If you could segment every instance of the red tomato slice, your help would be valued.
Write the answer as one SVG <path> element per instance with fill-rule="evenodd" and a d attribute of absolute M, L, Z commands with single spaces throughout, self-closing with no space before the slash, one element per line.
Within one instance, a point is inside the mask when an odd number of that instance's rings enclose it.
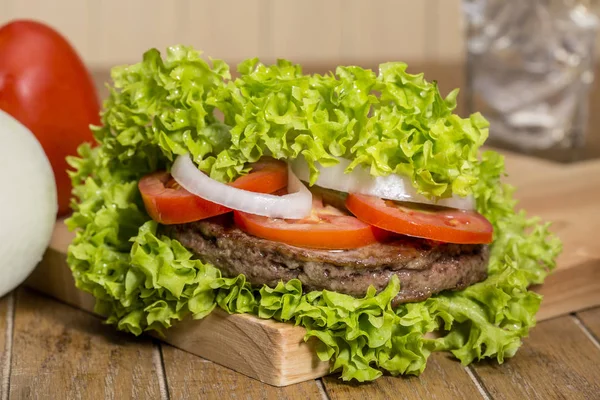
<path fill-rule="evenodd" d="M 300 247 L 322 249 L 351 249 L 368 245 L 384 238 L 387 234 L 377 228 L 364 223 L 354 217 L 350 216 L 331 206 L 324 206 L 321 200 L 316 198 L 313 202 L 313 210 L 311 216 L 301 220 L 275 219 L 246 213 L 234 210 L 234 221 L 239 228 L 252 235 L 266 239 Z"/>
<path fill-rule="evenodd" d="M 141 179 L 138 186 L 147 211 L 152 219 L 163 224 L 177 224 L 191 222 L 230 212 L 231 209 L 200 198 L 181 187 L 171 178 L 170 174 L 164 171 L 160 171 L 146 176 Z M 229 185 L 241 189 L 259 193 L 273 193 L 287 186 L 287 165 L 283 162 L 267 158 L 252 165 L 251 173 L 240 177 Z"/>
<path fill-rule="evenodd" d="M 392 232 L 444 242 L 464 244 L 474 244 L 491 243 L 493 234 L 493 228 L 489 221 L 479 213 L 472 211 L 465 211 L 454 209 L 410 203 L 400 203 L 366 195 L 350 194 L 346 200 L 346 206 L 357 218 L 364 222 Z"/>

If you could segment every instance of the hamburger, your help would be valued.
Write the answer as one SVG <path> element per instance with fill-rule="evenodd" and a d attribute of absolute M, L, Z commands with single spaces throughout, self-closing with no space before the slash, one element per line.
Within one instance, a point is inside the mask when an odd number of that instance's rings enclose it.
<path fill-rule="evenodd" d="M 513 356 L 532 327 L 542 298 L 527 288 L 542 281 L 554 267 L 561 245 L 544 224 L 515 210 L 514 189 L 500 181 L 504 173 L 503 157 L 492 151 L 479 152 L 488 135 L 488 122 L 478 113 L 463 119 L 454 113 L 458 90 L 442 98 L 436 83 L 406 72 L 407 65 L 399 62 L 380 64 L 378 73 L 355 66 L 338 67 L 334 74 L 304 74 L 300 66 L 283 59 L 267 66 L 252 58 L 239 64 L 234 79 L 227 64 L 219 60 L 205 61 L 197 50 L 174 45 L 163 58 L 157 49 L 148 50 L 139 64 L 113 68 L 109 97 L 104 104 L 100 126 L 92 127 L 97 146 L 81 145 L 78 157 L 69 159 L 74 190 L 73 214 L 67 223 L 77 233 L 67 255 L 77 286 L 97 297 L 96 310 L 119 329 L 138 335 L 152 330 L 161 332 L 184 318 L 202 318 L 218 307 L 230 313 L 249 313 L 306 327 L 306 339 L 318 338 L 317 354 L 346 380 L 369 381 L 383 374 L 420 374 L 432 352 L 449 351 L 464 364 L 485 358 L 503 359 Z"/>

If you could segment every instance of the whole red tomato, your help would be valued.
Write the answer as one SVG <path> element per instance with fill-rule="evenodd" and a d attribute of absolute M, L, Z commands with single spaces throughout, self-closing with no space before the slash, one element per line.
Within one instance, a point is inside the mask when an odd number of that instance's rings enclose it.
<path fill-rule="evenodd" d="M 50 27 L 34 21 L 20 20 L 10 23 L 0 28 L 0 108 L 10 114 L 30 129 L 42 145 L 51 163 L 57 184 L 59 208 L 59 215 L 68 212 L 71 184 L 66 171 L 68 167 L 64 157 L 76 154 L 76 147 L 84 141 L 92 142 L 93 138 L 89 128 L 89 124 L 99 124 L 99 105 L 97 93 L 90 74 L 73 48 L 64 37 Z"/>

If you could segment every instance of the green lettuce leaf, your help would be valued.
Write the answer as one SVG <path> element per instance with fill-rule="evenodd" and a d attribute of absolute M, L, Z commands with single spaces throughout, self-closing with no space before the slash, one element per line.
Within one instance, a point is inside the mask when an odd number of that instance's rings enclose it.
<path fill-rule="evenodd" d="M 304 75 L 299 66 L 280 59 L 275 65 L 265 66 L 256 59 L 247 60 L 238 66 L 239 78 L 231 80 L 228 65 L 216 59 L 211 66 L 200 57 L 200 53 L 182 46 L 168 48 L 165 59 L 154 49 L 145 53 L 141 63 L 112 69 L 114 85 L 105 104 L 101 127 L 95 128 L 95 135 L 108 158 L 129 164 L 170 162 L 179 154 L 190 153 L 200 168 L 219 181 L 229 181 L 247 172 L 246 164 L 266 155 L 287 160 L 303 157 L 311 169 L 311 184 L 318 178 L 317 165 L 332 166 L 338 162 L 336 156 L 352 160 L 348 172 L 360 165 L 368 168 L 373 175 L 403 174 L 409 176 L 419 192 L 428 196 L 449 197 L 454 193 L 464 196 L 471 193 L 476 182 L 477 151 L 488 136 L 487 122 L 478 114 L 464 120 L 451 112 L 456 106 L 457 90 L 442 99 L 436 84 L 427 82 L 422 76 L 406 73 L 406 63 L 388 63 L 380 65 L 379 75 L 359 67 L 338 67 L 335 75 Z"/>
<path fill-rule="evenodd" d="M 102 115 L 103 126 L 93 128 L 99 147 L 80 146 L 78 158 L 69 158 L 74 189 L 73 214 L 67 224 L 77 232 L 67 257 L 78 287 L 96 296 L 96 311 L 117 327 L 137 335 L 150 330 L 162 332 L 183 318 L 204 318 L 217 306 L 230 313 L 248 313 L 306 327 L 306 339 L 316 338 L 318 358 L 331 361 L 332 371 L 340 371 L 343 380 L 371 381 L 386 371 L 393 375 L 422 373 L 431 352 L 448 351 L 465 364 L 484 358 L 494 358 L 500 362 L 514 354 L 534 324 L 541 297 L 527 289 L 530 285 L 541 283 L 552 269 L 561 245 L 544 224 L 515 210 L 514 189 L 500 182 L 504 172 L 504 158 L 495 152 L 477 153 L 487 134 L 487 123 L 478 113 L 464 120 L 453 113 L 457 91 L 442 99 L 435 83 L 427 83 L 421 75 L 408 75 L 405 63 L 381 64 L 379 75 L 357 67 L 339 67 L 334 75 L 303 75 L 299 66 L 282 60 L 268 67 L 251 58 L 238 66 L 240 77 L 231 81 L 228 66 L 217 60 L 208 65 L 194 49 L 172 46 L 163 60 L 155 49 L 145 53 L 142 63 L 112 70 L 114 84 Z M 324 290 L 305 293 L 299 280 L 281 282 L 275 287 L 253 287 L 243 275 L 224 278 L 218 268 L 194 258 L 179 242 L 161 234 L 161 227 L 147 216 L 136 183 L 145 174 L 170 167 L 176 154 L 190 153 L 200 169 L 225 182 L 247 172 L 247 164 L 266 154 L 286 160 L 301 156 L 311 165 L 316 180 L 315 165 L 332 166 L 340 156 L 353 160 L 350 169 L 363 164 L 375 175 L 398 173 L 409 176 L 417 189 L 428 196 L 475 195 L 478 209 L 495 227 L 487 280 L 460 291 L 440 293 L 423 302 L 394 306 L 390 304 L 402 285 L 396 276 L 379 294 L 372 287 L 363 299 Z M 443 336 L 432 340 L 425 335 L 437 331 Z"/>

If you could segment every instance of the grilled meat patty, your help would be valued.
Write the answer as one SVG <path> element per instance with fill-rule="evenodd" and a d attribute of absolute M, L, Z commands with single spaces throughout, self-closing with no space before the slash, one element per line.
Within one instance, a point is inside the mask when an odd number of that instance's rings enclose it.
<path fill-rule="evenodd" d="M 203 261 L 213 264 L 221 270 L 224 276 L 235 276 L 243 273 L 251 284 L 274 286 L 281 280 L 286 281 L 296 278 L 301 281 L 306 291 L 326 289 L 355 296 L 363 296 L 371 284 L 379 291 L 385 288 L 392 274 L 398 275 L 401 283 L 401 290 L 394 300 L 394 304 L 424 300 L 434 294 L 447 289 L 462 289 L 486 278 L 489 253 L 488 247 L 484 245 L 464 245 L 439 243 L 423 239 L 399 236 L 386 243 L 377 243 L 353 250 L 325 250 L 301 248 L 252 236 L 237 228 L 228 217 L 218 217 L 192 223 L 164 227 L 166 234 L 179 241 Z"/>

